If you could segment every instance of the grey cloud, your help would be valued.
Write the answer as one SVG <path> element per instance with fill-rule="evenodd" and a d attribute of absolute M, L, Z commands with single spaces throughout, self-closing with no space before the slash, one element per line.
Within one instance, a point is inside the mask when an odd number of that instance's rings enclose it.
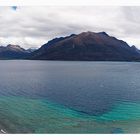
<path fill-rule="evenodd" d="M 66 36 L 72 34 L 77 34 L 84 31 L 93 31 L 97 32 L 104 31 L 111 35 L 119 38 L 120 39 L 125 39 L 130 45 L 134 44 L 140 48 L 139 33 L 140 35 L 140 16 L 139 18 L 140 11 L 140 7 L 128 7 L 102 6 L 96 7 L 98 6 L 64 6 L 58 7 L 60 6 L 33 7 L 27 6 L 29 7 L 19 7 L 16 11 L 11 9 L 11 7 L 2 7 L 0 10 L 0 44 L 13 43 L 19 44 L 23 47 L 27 48 L 32 47 L 39 47 L 46 42 L 51 39 L 55 37 Z"/>

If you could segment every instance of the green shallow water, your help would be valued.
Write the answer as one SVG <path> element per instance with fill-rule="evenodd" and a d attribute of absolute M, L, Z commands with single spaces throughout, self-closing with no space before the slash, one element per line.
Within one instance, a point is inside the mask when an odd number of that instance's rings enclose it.
<path fill-rule="evenodd" d="M 102 115 L 100 118 L 103 119 L 112 121 L 113 120 L 140 120 L 140 103 L 123 102 L 118 102 L 118 104 L 116 104 L 112 110 Z"/>
<path fill-rule="evenodd" d="M 20 97 L 11 96 L 5 97 L 7 96 L 1 96 L 0 99 L 0 128 L 7 132 L 8 133 L 140 133 L 140 103 L 120 102 L 114 106 L 114 108 L 108 112 L 100 116 L 92 116 L 78 112 L 57 104 L 52 103 L 46 100 L 38 99 L 31 99 Z"/>

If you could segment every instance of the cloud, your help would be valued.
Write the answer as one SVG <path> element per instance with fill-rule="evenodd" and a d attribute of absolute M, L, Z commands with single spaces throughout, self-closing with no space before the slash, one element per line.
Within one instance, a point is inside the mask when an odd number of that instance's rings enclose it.
<path fill-rule="evenodd" d="M 51 39 L 56 37 L 65 36 L 75 33 L 76 34 L 80 33 L 84 31 L 92 31 L 97 32 L 104 31 L 111 35 L 123 40 L 127 41 L 131 45 L 135 45 L 140 48 L 139 33 L 140 35 L 140 19 L 139 15 L 140 11 L 140 7 L 131 7 L 101 6 L 47 6 L 41 7 L 37 6 L 31 7 L 32 6 L 22 7 L 18 7 L 15 6 L 11 7 L 0 7 L 0 45 L 6 45 L 10 43 L 13 44 L 18 44 L 25 48 L 35 47 L 39 47 L 46 42 Z"/>

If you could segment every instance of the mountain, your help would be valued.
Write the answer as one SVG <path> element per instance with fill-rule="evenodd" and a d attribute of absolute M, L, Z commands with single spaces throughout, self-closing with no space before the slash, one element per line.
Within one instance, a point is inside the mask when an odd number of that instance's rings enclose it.
<path fill-rule="evenodd" d="M 25 49 L 22 48 L 18 45 L 12 45 L 10 44 L 6 46 L 0 46 L 0 59 L 21 59 L 25 58 L 29 55 L 29 51 L 28 53 Z"/>
<path fill-rule="evenodd" d="M 37 50 L 32 53 L 30 59 L 49 60 L 75 60 L 94 61 L 139 61 L 140 59 L 140 51 L 135 47 L 134 49 L 134 46 L 130 47 L 127 43 L 114 37 L 108 35 L 107 33 L 103 32 L 96 33 L 94 32 L 84 32 L 77 35 L 73 34 L 69 36 L 65 37 L 56 38 L 50 41 L 42 46 Z"/>
<path fill-rule="evenodd" d="M 140 51 L 136 46 L 132 45 L 131 48 L 132 49 L 140 54 Z"/>
<path fill-rule="evenodd" d="M 26 52 L 31 53 L 37 50 L 38 49 L 33 47 L 28 49 L 27 48 Z"/>

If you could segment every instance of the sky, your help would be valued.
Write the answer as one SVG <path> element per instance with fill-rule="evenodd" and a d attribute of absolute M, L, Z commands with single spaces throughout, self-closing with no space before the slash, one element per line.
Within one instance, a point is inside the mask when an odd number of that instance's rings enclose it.
<path fill-rule="evenodd" d="M 0 44 L 5 46 L 9 44 L 19 45 L 26 49 L 33 47 L 34 48 L 38 48 L 52 39 L 57 37 L 66 36 L 73 34 L 78 34 L 85 31 L 100 32 L 104 31 L 111 36 L 115 36 L 119 39 L 126 41 L 130 45 L 134 45 L 140 49 L 140 38 L 139 40 L 140 34 L 140 6 L 131 7 L 124 6 L 126 7 L 120 6 L 42 6 L 44 7 L 36 6 L 23 6 L 19 7 L 15 6 L 9 7 L 8 5 L 7 7 L 1 6 L 0 9 Z"/>

